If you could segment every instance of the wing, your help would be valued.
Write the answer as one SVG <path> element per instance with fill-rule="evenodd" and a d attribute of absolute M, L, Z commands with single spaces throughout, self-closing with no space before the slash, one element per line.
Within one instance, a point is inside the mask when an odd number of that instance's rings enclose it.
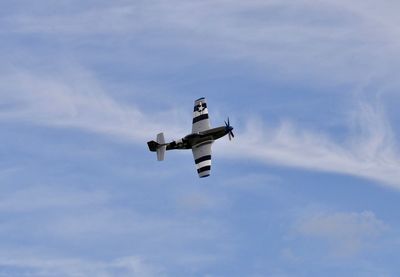
<path fill-rule="evenodd" d="M 208 114 L 208 110 L 206 100 L 204 97 L 196 100 L 194 104 L 193 121 L 192 129 L 192 133 L 197 133 L 202 132 L 211 128 Z"/>
<path fill-rule="evenodd" d="M 198 146 L 194 146 L 192 149 L 193 155 L 198 173 L 200 178 L 207 177 L 210 175 L 211 167 L 211 149 L 212 143 L 211 141 L 202 144 Z"/>

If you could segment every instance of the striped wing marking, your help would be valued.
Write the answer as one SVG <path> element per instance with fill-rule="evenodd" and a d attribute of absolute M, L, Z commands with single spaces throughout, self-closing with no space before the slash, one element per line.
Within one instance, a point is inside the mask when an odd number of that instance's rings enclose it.
<path fill-rule="evenodd" d="M 208 112 L 207 103 L 205 98 L 204 97 L 196 100 L 194 104 L 193 118 L 192 127 L 192 133 L 197 133 L 205 131 L 211 128 Z"/>
<path fill-rule="evenodd" d="M 210 175 L 211 169 L 211 155 L 212 151 L 211 150 L 212 142 L 208 142 L 198 146 L 194 146 L 192 149 L 193 155 L 195 162 L 197 171 L 200 178 L 207 177 Z"/>

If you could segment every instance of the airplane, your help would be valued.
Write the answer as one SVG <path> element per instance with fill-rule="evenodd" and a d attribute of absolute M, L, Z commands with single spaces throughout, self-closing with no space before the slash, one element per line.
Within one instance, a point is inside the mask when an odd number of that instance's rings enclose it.
<path fill-rule="evenodd" d="M 180 150 L 191 149 L 193 154 L 194 159 L 198 175 L 202 178 L 210 176 L 211 166 L 211 153 L 212 155 L 211 147 L 215 140 L 228 135 L 230 141 L 233 137 L 234 139 L 233 128 L 230 124 L 229 119 L 225 122 L 225 126 L 215 128 L 211 128 L 208 112 L 208 109 L 206 99 L 203 97 L 194 101 L 194 106 L 192 126 L 192 133 L 178 140 L 173 141 L 169 143 L 165 143 L 164 134 L 159 132 L 155 142 L 154 140 L 147 142 L 150 152 L 157 152 L 157 157 L 158 161 L 164 160 L 165 151 L 172 150 Z"/>

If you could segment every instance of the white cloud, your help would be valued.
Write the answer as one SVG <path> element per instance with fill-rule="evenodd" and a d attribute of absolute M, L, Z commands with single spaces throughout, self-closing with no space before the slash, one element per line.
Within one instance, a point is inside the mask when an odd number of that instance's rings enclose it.
<path fill-rule="evenodd" d="M 24 70 L 17 70 L 3 74 L 0 78 L 1 83 L 0 88 L 2 92 L 2 108 L 0 112 L 0 120 L 19 120 L 58 127 L 71 127 L 112 136 L 123 140 L 142 143 L 150 138 L 154 137 L 157 131 L 162 130 L 166 121 L 165 114 L 174 114 L 173 110 L 151 115 L 142 113 L 137 107 L 127 106 L 118 103 L 108 96 L 95 79 L 89 73 L 76 65 L 70 71 L 57 74 L 34 73 Z M 173 118 L 168 119 L 172 126 L 168 129 L 172 133 L 183 134 L 177 123 L 180 117 Z"/>
<path fill-rule="evenodd" d="M 43 254 L 37 255 L 26 253 L 19 253 L 13 250 L 12 253 L 0 253 L 0 267 L 7 268 L 8 274 L 22 276 L 100 276 L 104 277 L 113 276 L 133 276 L 137 277 L 164 276 L 163 271 L 156 266 L 150 264 L 142 258 L 138 256 L 130 256 L 118 258 L 110 261 L 95 261 L 91 260 L 62 258 L 47 257 L 43 257 Z"/>
<path fill-rule="evenodd" d="M 315 83 L 361 82 L 377 75 L 383 76 L 399 66 L 397 58 L 398 50 L 397 28 L 398 18 L 393 11 L 398 10 L 398 4 L 392 1 L 379 6 L 371 1 L 311 1 L 307 0 L 295 1 L 207 1 L 198 2 L 178 2 L 148 1 L 144 3 L 128 3 L 124 1 L 109 3 L 102 3 L 71 13 L 65 13 L 63 8 L 51 14 L 23 12 L 6 17 L 9 32 L 48 34 L 58 36 L 74 36 L 83 39 L 100 34 L 137 38 L 147 33 L 157 32 L 157 36 L 146 36 L 146 41 L 151 41 L 159 46 L 185 47 L 202 55 L 210 55 L 216 58 L 238 59 L 269 68 L 266 74 L 285 79 L 291 78 L 311 80 Z M 397 81 L 394 76 L 391 81 Z"/>
<path fill-rule="evenodd" d="M 192 191 L 184 193 L 180 193 L 177 198 L 177 203 L 180 209 L 187 211 L 188 210 L 193 212 L 210 211 L 214 212 L 225 208 L 230 205 L 230 201 L 226 197 L 212 194 L 201 191 Z"/>
<path fill-rule="evenodd" d="M 335 255 L 344 257 L 357 255 L 362 250 L 369 245 L 374 243 L 375 239 L 380 237 L 388 229 L 387 225 L 377 218 L 374 213 L 367 211 L 359 213 L 321 213 L 300 219 L 295 228 L 297 233 L 303 236 L 325 240 L 329 243 Z"/>
<path fill-rule="evenodd" d="M 260 121 L 255 120 L 249 121 L 246 131 L 238 135 L 235 144 L 219 145 L 227 156 L 254 158 L 267 163 L 284 165 L 322 171 L 341 173 L 375 180 L 397 189 L 400 189 L 400 159 L 396 143 L 390 126 L 382 108 L 376 108 L 363 103 L 354 115 L 352 126 L 353 133 L 343 142 L 336 141 L 325 134 L 301 129 L 286 121 L 276 128 L 268 128 Z"/>
<path fill-rule="evenodd" d="M 19 189 L 14 187 L 11 191 L 6 193 L 0 197 L 0 211 L 10 213 L 42 212 L 45 211 L 63 208 L 70 208 L 72 207 L 82 209 L 88 208 L 89 206 L 96 205 L 101 205 L 107 203 L 109 199 L 109 195 L 104 191 L 93 191 L 77 190 L 76 188 L 72 188 L 52 186 L 37 186 L 29 185 L 31 186 Z"/>
<path fill-rule="evenodd" d="M 21 71 L 0 77 L 3 103 L 3 107 L 0 111 L 0 120 L 18 120 L 58 127 L 78 128 L 87 131 L 107 135 L 126 142 L 143 143 L 153 137 L 158 132 L 165 129 L 168 134 L 183 135 L 187 134 L 183 123 L 190 114 L 182 111 L 144 112 L 136 107 L 121 104 L 111 98 L 88 72 L 79 68 L 72 70 L 76 73 L 59 76 L 47 76 Z M 224 155 L 239 158 L 245 157 L 269 163 L 351 175 L 376 180 L 399 190 L 400 171 L 400 159 L 395 139 L 390 125 L 382 107 L 360 104 L 358 109 L 353 111 L 349 128 L 353 131 L 344 142 L 335 141 L 326 134 L 302 129 L 286 121 L 276 128 L 266 127 L 262 121 L 249 120 L 245 132 L 238 133 L 233 144 L 218 144 Z"/>
<path fill-rule="evenodd" d="M 15 57 L 8 59 L 9 52 L 5 51 L 0 77 L 0 121 L 25 122 L 61 128 L 73 128 L 108 136 L 124 142 L 132 142 L 142 146 L 159 131 L 165 130 L 167 134 L 185 135 L 189 127 L 191 107 L 183 103 L 177 104 L 183 108 L 156 111 L 117 101 L 98 79 L 98 75 L 88 70 L 84 66 L 57 61 L 65 46 L 69 55 L 91 56 L 96 63 L 104 58 L 91 47 L 107 37 L 116 48 L 106 59 L 147 60 L 135 52 L 121 55 L 119 47 L 129 48 L 139 41 L 163 50 L 166 45 L 178 51 L 184 49 L 198 59 L 206 56 L 215 59 L 239 60 L 260 67 L 258 74 L 291 82 L 295 81 L 322 84 L 330 88 L 347 81 L 362 88 L 377 80 L 377 90 L 385 92 L 388 88 L 397 91 L 399 86 L 396 75 L 387 72 L 398 72 L 398 4 L 378 5 L 373 1 L 215 1 L 209 0 L 199 2 L 189 1 L 182 3 L 155 1 L 142 1 L 132 4 L 127 1 L 100 2 L 85 10 L 76 9 L 69 13 L 62 9 L 46 10 L 34 13 L 27 7 L 18 14 L 9 14 L 0 20 L 6 26 L 0 33 L 5 37 L 26 42 L 26 45 L 10 45 Z M 137 244 L 142 243 L 152 256 L 163 258 L 162 264 L 179 264 L 183 267 L 198 268 L 217 263 L 234 252 L 214 246 L 214 241 L 231 246 L 230 237 L 223 234 L 229 229 L 221 220 L 199 219 L 198 215 L 188 220 L 193 213 L 167 219 L 163 216 L 111 207 L 110 200 L 105 193 L 55 189 L 40 187 L 17 191 L 0 200 L 0 211 L 22 214 L 5 220 L 1 225 L 3 234 L 14 234 L 24 240 L 39 243 L 47 235 L 61 243 L 84 241 L 84 247 L 90 246 L 90 239 L 102 248 L 102 242 L 128 236 Z M 400 189 L 400 159 L 395 138 L 383 108 L 364 104 L 354 110 L 349 129 L 353 130 L 343 142 L 327 133 L 304 129 L 288 120 L 275 128 L 260 122 L 249 120 L 244 133 L 239 130 L 233 144 L 221 143 L 214 145 L 217 153 L 241 162 L 248 160 L 293 167 L 352 175 L 373 180 L 396 189 Z M 117 275 L 160 276 L 164 271 L 134 254 L 109 261 L 93 261 L 11 254 L 5 246 L 0 257 L 0 265 L 22 271 L 34 276 L 112 276 Z M 299 235 L 327 240 L 338 255 L 355 254 L 368 245 L 368 240 L 380 236 L 387 227 L 372 212 L 357 213 L 324 213 L 303 219 L 296 227 Z M 212 210 L 228 204 L 225 198 L 214 197 L 210 199 L 207 194 L 194 192 L 181 196 L 178 208 L 188 207 L 196 211 Z M 31 43 L 46 53 L 46 47 L 54 47 L 51 41 L 59 47 L 52 59 L 37 57 L 36 66 L 15 65 L 18 61 L 31 59 L 40 51 L 29 49 Z M 251 174 L 244 180 L 236 180 L 235 186 L 250 179 L 251 183 L 279 182 L 278 178 Z M 297 261 L 297 252 L 286 247 L 281 254 L 289 260 Z M 49 216 L 40 214 L 45 208 L 54 212 Z M 188 250 L 188 243 L 195 247 Z M 31 199 L 39 194 L 43 197 Z"/>
<path fill-rule="evenodd" d="M 226 257 L 223 247 L 226 243 L 225 236 L 227 229 L 223 220 L 207 216 L 183 208 L 181 203 L 173 203 L 172 211 L 164 202 L 161 209 L 168 209 L 166 213 L 143 200 L 143 203 L 135 198 L 121 199 L 118 192 L 88 191 L 84 188 L 66 188 L 62 186 L 29 186 L 28 188 L 4 193 L 4 197 L 0 200 L 0 210 L 3 214 L 0 230 L 4 241 L 0 254 L 0 275 L 8 269 L 13 277 L 20 272 L 36 276 L 161 276 L 165 266 L 170 270 L 177 268 L 202 268 Z M 57 258 L 57 253 L 66 249 L 69 256 Z M 211 212 L 215 209 L 217 203 L 212 203 Z M 199 205 L 203 208 L 203 203 L 196 204 L 195 210 Z M 128 255 L 128 257 L 115 258 L 121 255 Z M 219 240 L 219 245 L 214 245 L 215 240 Z M 213 254 L 208 253 L 210 248 L 214 250 Z M 21 246 L 20 241 L 28 242 Z M 146 257 L 151 258 L 151 263 L 147 261 Z M 171 202 L 176 200 L 173 196 Z M 92 256 L 90 260 L 85 259 Z"/>
<path fill-rule="evenodd" d="M 281 75 L 279 78 L 304 80 L 312 78 L 312 82 L 326 82 L 325 87 L 336 86 L 338 82 L 351 82 L 362 88 L 376 79 L 379 92 L 398 87 L 397 77 L 387 73 L 399 67 L 397 40 L 397 16 L 393 11 L 399 5 L 393 1 L 377 7 L 373 1 L 303 1 L 276 1 L 216 1 L 186 2 L 176 6 L 170 2 L 154 1 L 130 4 L 124 1 L 112 5 L 104 3 L 72 13 L 37 14 L 26 11 L 6 17 L 10 32 L 25 33 L 36 33 L 60 36 L 67 34 L 84 39 L 91 39 L 99 33 L 126 36 L 132 39 L 153 29 L 175 35 L 167 41 L 158 41 L 160 47 L 167 45 L 179 45 L 203 55 L 241 60 L 263 66 L 259 74 L 271 74 L 270 70 L 265 71 L 266 66 Z M 121 104 L 111 98 L 91 73 L 79 66 L 68 66 L 63 72 L 53 73 L 18 69 L 13 71 L 3 70 L 0 80 L 2 104 L 0 120 L 16 119 L 60 127 L 71 127 L 112 136 L 118 139 L 142 143 L 168 126 L 168 133 L 185 135 L 188 119 L 181 117 L 189 113 L 171 111 L 159 112 L 146 112 L 137 107 Z M 277 128 L 266 127 L 264 123 L 249 122 L 246 132 L 239 132 L 235 144 L 227 146 L 220 144 L 227 156 L 246 157 L 269 163 L 352 175 L 375 180 L 399 189 L 400 172 L 400 159 L 392 132 L 383 108 L 361 105 L 354 114 L 354 132 L 343 142 L 336 141 L 327 134 L 302 129 L 286 120 Z M 157 39 L 158 35 L 148 39 Z"/>

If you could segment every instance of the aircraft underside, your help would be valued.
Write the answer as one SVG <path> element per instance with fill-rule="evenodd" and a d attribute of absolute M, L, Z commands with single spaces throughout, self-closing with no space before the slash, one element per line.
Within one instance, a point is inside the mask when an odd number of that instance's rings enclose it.
<path fill-rule="evenodd" d="M 167 144 L 166 150 L 178 150 L 191 149 L 195 146 L 200 145 L 204 143 L 210 142 L 211 143 L 217 139 L 225 135 L 226 135 L 226 129 L 223 127 L 219 127 L 217 128 L 211 129 L 206 132 L 188 135 L 183 138 L 179 140 L 173 141 L 171 143 Z"/>

